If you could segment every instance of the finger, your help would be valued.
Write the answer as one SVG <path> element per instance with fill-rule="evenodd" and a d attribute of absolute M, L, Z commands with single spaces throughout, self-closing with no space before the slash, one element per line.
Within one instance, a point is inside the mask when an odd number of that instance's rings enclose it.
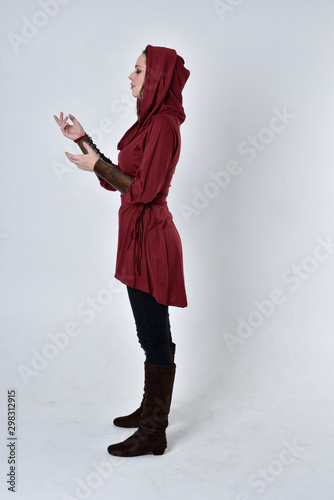
<path fill-rule="evenodd" d="M 70 153 L 66 152 L 65 151 L 66 156 L 71 160 L 69 161 L 75 162 L 79 162 L 84 155 L 74 155 Z"/>
<path fill-rule="evenodd" d="M 88 153 L 91 153 L 93 150 L 90 145 L 86 142 L 83 143 L 85 144 L 83 144 Z"/>
<path fill-rule="evenodd" d="M 57 116 L 55 115 L 53 115 L 55 120 L 58 125 L 60 125 L 60 122 Z"/>
<path fill-rule="evenodd" d="M 65 154 L 69 160 L 70 161 L 73 163 L 76 163 L 76 160 L 74 159 L 74 155 L 72 155 L 69 153 L 65 152 Z"/>
<path fill-rule="evenodd" d="M 77 119 L 71 114 L 69 112 L 69 117 L 72 121 L 74 123 L 78 123 Z"/>
<path fill-rule="evenodd" d="M 61 129 L 63 130 L 68 127 L 67 119 L 65 118 L 62 123 L 61 125 Z"/>

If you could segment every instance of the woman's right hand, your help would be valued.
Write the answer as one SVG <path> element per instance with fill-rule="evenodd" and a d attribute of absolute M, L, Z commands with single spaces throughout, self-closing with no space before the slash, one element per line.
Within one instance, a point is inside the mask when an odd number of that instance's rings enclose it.
<path fill-rule="evenodd" d="M 70 114 L 64 118 L 63 116 L 63 112 L 60 112 L 59 119 L 55 114 L 54 117 L 56 122 L 59 126 L 64 136 L 69 139 L 75 140 L 85 135 L 85 132 L 82 126 L 76 119 L 73 115 Z M 71 126 L 67 121 L 69 117 L 73 123 Z"/>

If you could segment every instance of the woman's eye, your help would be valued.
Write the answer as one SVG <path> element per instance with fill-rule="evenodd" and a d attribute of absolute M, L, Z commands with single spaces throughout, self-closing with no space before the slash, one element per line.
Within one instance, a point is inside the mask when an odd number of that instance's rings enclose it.
<path fill-rule="evenodd" d="M 141 71 L 137 70 L 136 73 L 137 74 L 141 73 Z"/>

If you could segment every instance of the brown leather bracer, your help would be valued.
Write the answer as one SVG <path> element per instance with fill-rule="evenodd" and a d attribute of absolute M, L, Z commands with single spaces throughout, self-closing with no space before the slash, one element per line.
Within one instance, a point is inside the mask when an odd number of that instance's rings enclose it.
<path fill-rule="evenodd" d="M 123 194 L 127 192 L 134 178 L 134 177 L 126 174 L 121 171 L 117 166 L 112 163 L 110 159 L 106 157 L 103 153 L 102 154 L 94 143 L 91 137 L 86 134 L 81 140 L 77 143 L 83 153 L 87 155 L 87 150 L 85 149 L 84 144 L 87 143 L 100 157 L 96 162 L 94 166 L 94 171 L 99 178 L 101 178 Z"/>

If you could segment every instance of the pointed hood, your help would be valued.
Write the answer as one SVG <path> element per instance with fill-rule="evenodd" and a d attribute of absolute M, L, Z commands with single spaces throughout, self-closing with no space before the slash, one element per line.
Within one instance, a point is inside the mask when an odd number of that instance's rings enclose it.
<path fill-rule="evenodd" d="M 186 117 L 182 103 L 182 91 L 191 72 L 185 68 L 183 58 L 177 54 L 175 50 L 163 47 L 157 47 L 149 45 L 146 47 L 147 53 L 143 98 L 141 104 L 141 109 L 140 116 L 136 123 L 127 131 L 117 146 L 119 150 L 124 148 L 149 122 L 154 115 L 163 113 L 172 114 L 177 117 L 179 124 L 183 123 Z M 137 98 L 137 110 L 140 103 Z"/>

